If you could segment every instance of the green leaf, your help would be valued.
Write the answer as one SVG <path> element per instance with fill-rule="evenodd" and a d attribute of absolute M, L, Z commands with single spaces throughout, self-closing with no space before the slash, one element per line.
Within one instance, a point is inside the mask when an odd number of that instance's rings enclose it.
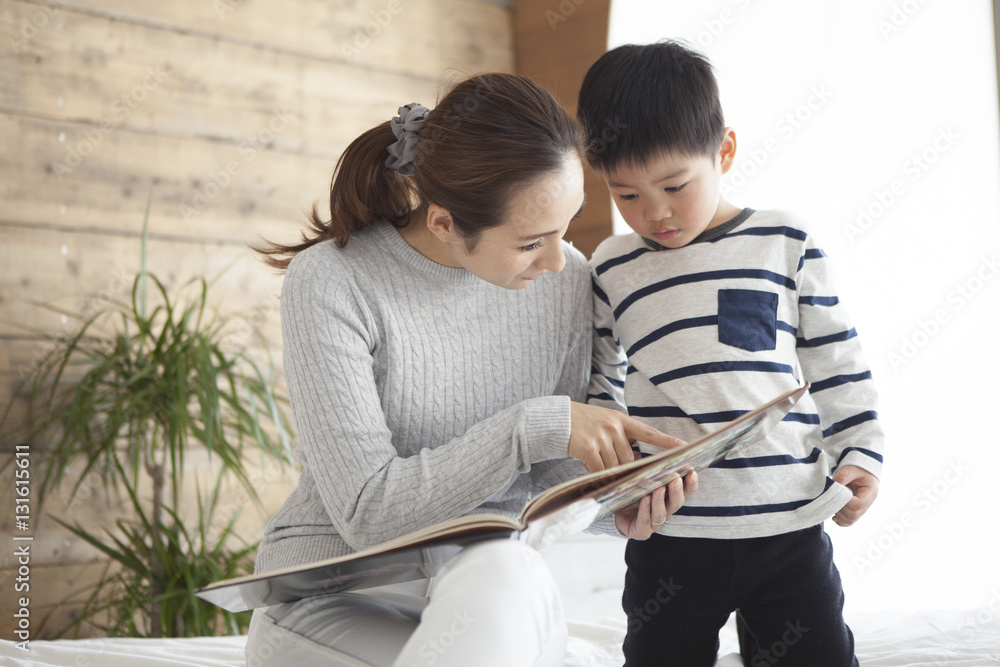
<path fill-rule="evenodd" d="M 231 350 L 223 337 L 226 321 L 210 307 L 210 290 L 218 278 L 195 277 L 172 291 L 147 266 L 148 229 L 152 198 L 150 193 L 144 216 L 139 270 L 126 300 L 101 300 L 102 307 L 86 317 L 43 304 L 80 322 L 72 335 L 45 336 L 50 348 L 17 385 L 15 399 L 27 398 L 28 422 L 14 434 L 38 452 L 41 503 L 58 487 L 69 489 L 69 503 L 82 502 L 82 494 L 102 487 L 107 494 L 116 494 L 128 508 L 127 518 L 90 531 L 51 517 L 107 559 L 108 566 L 83 603 L 84 613 L 73 632 L 88 624 L 110 634 L 149 635 L 226 632 L 247 626 L 249 615 L 234 616 L 193 597 L 193 588 L 251 571 L 256 544 L 249 544 L 234 531 L 238 513 L 220 505 L 220 490 L 232 482 L 259 506 L 258 492 L 247 468 L 247 461 L 291 463 L 291 421 L 287 415 L 288 399 L 275 394 L 270 381 L 245 350 Z M 212 476 L 206 495 L 196 486 L 196 522 L 180 512 L 190 452 L 196 448 L 208 453 Z M 165 479 L 163 495 L 151 494 L 153 473 Z M 0 415 L 0 427 L 6 427 L 13 400 Z"/>

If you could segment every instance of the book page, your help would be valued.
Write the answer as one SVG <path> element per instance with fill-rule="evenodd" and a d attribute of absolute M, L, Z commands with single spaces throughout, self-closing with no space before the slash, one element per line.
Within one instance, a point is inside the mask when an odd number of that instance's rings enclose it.
<path fill-rule="evenodd" d="M 526 505 L 519 521 L 495 514 L 475 514 L 462 516 L 418 530 L 382 544 L 337 558 L 218 582 L 196 592 L 198 596 L 234 612 L 315 595 L 367 588 L 433 576 L 441 565 L 465 547 L 478 541 L 514 536 L 539 550 L 568 535 L 580 532 L 600 518 L 634 503 L 658 487 L 691 470 L 699 470 L 743 446 L 760 438 L 785 415 L 807 389 L 808 385 L 787 393 L 690 444 L 560 484 L 541 493 Z"/>
<path fill-rule="evenodd" d="M 582 516 L 591 516 L 596 520 L 630 505 L 656 489 L 693 470 L 701 470 L 732 452 L 763 438 L 771 428 L 781 420 L 808 389 L 805 385 L 782 395 L 770 402 L 745 414 L 716 431 L 701 438 L 692 443 L 556 486 L 534 498 L 524 511 L 529 532 L 534 522 L 544 519 L 544 528 L 537 529 L 531 537 L 546 544 L 578 530 Z M 545 532 L 545 539 L 534 536 Z"/>
<path fill-rule="evenodd" d="M 317 595 L 381 586 L 434 576 L 441 565 L 465 547 L 482 540 L 508 537 L 520 531 L 523 526 L 510 518 L 494 514 L 478 514 L 461 516 L 408 534 L 373 547 L 336 558 L 216 582 L 196 592 L 197 596 L 232 612 L 236 612 Z"/>

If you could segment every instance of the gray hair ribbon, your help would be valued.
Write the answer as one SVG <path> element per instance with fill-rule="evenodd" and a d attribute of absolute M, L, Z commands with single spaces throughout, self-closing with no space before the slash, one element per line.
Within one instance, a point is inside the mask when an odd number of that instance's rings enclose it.
<path fill-rule="evenodd" d="M 416 143 L 418 135 L 424 124 L 426 117 L 430 110 L 418 103 L 410 103 L 398 109 L 399 116 L 394 117 L 389 124 L 397 141 L 386 148 L 390 156 L 386 161 L 385 165 L 401 174 L 409 176 L 413 174 Z"/>

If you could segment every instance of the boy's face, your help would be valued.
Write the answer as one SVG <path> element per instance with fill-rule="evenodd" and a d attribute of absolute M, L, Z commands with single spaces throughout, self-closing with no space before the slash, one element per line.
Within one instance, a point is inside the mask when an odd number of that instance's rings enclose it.
<path fill-rule="evenodd" d="M 617 208 L 631 229 L 641 236 L 669 248 L 678 248 L 688 244 L 705 230 L 718 225 L 734 217 L 740 210 L 724 200 L 720 193 L 720 177 L 731 167 L 735 148 L 735 137 L 729 127 L 718 154 L 693 157 L 666 154 L 639 167 L 624 165 L 603 174 Z"/>

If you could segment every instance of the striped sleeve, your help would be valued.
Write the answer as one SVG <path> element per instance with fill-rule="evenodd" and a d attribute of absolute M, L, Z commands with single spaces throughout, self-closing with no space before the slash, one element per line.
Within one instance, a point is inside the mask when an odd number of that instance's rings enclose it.
<path fill-rule="evenodd" d="M 823 445 L 837 469 L 845 465 L 855 465 L 878 477 L 881 473 L 883 458 L 883 431 L 878 420 L 877 397 L 870 369 L 864 357 L 858 337 L 834 288 L 827 256 L 809 236 L 799 266 L 797 281 L 799 288 L 799 324 L 796 343 L 797 353 L 805 379 L 811 383 L 810 393 L 820 414 Z"/>
<path fill-rule="evenodd" d="M 595 272 L 592 277 L 594 310 L 592 363 L 590 382 L 587 398 L 587 403 L 617 410 L 627 414 L 624 396 L 624 387 L 627 364 L 626 358 L 615 332 L 615 319 L 608 296 L 602 288 L 598 277 Z"/>

